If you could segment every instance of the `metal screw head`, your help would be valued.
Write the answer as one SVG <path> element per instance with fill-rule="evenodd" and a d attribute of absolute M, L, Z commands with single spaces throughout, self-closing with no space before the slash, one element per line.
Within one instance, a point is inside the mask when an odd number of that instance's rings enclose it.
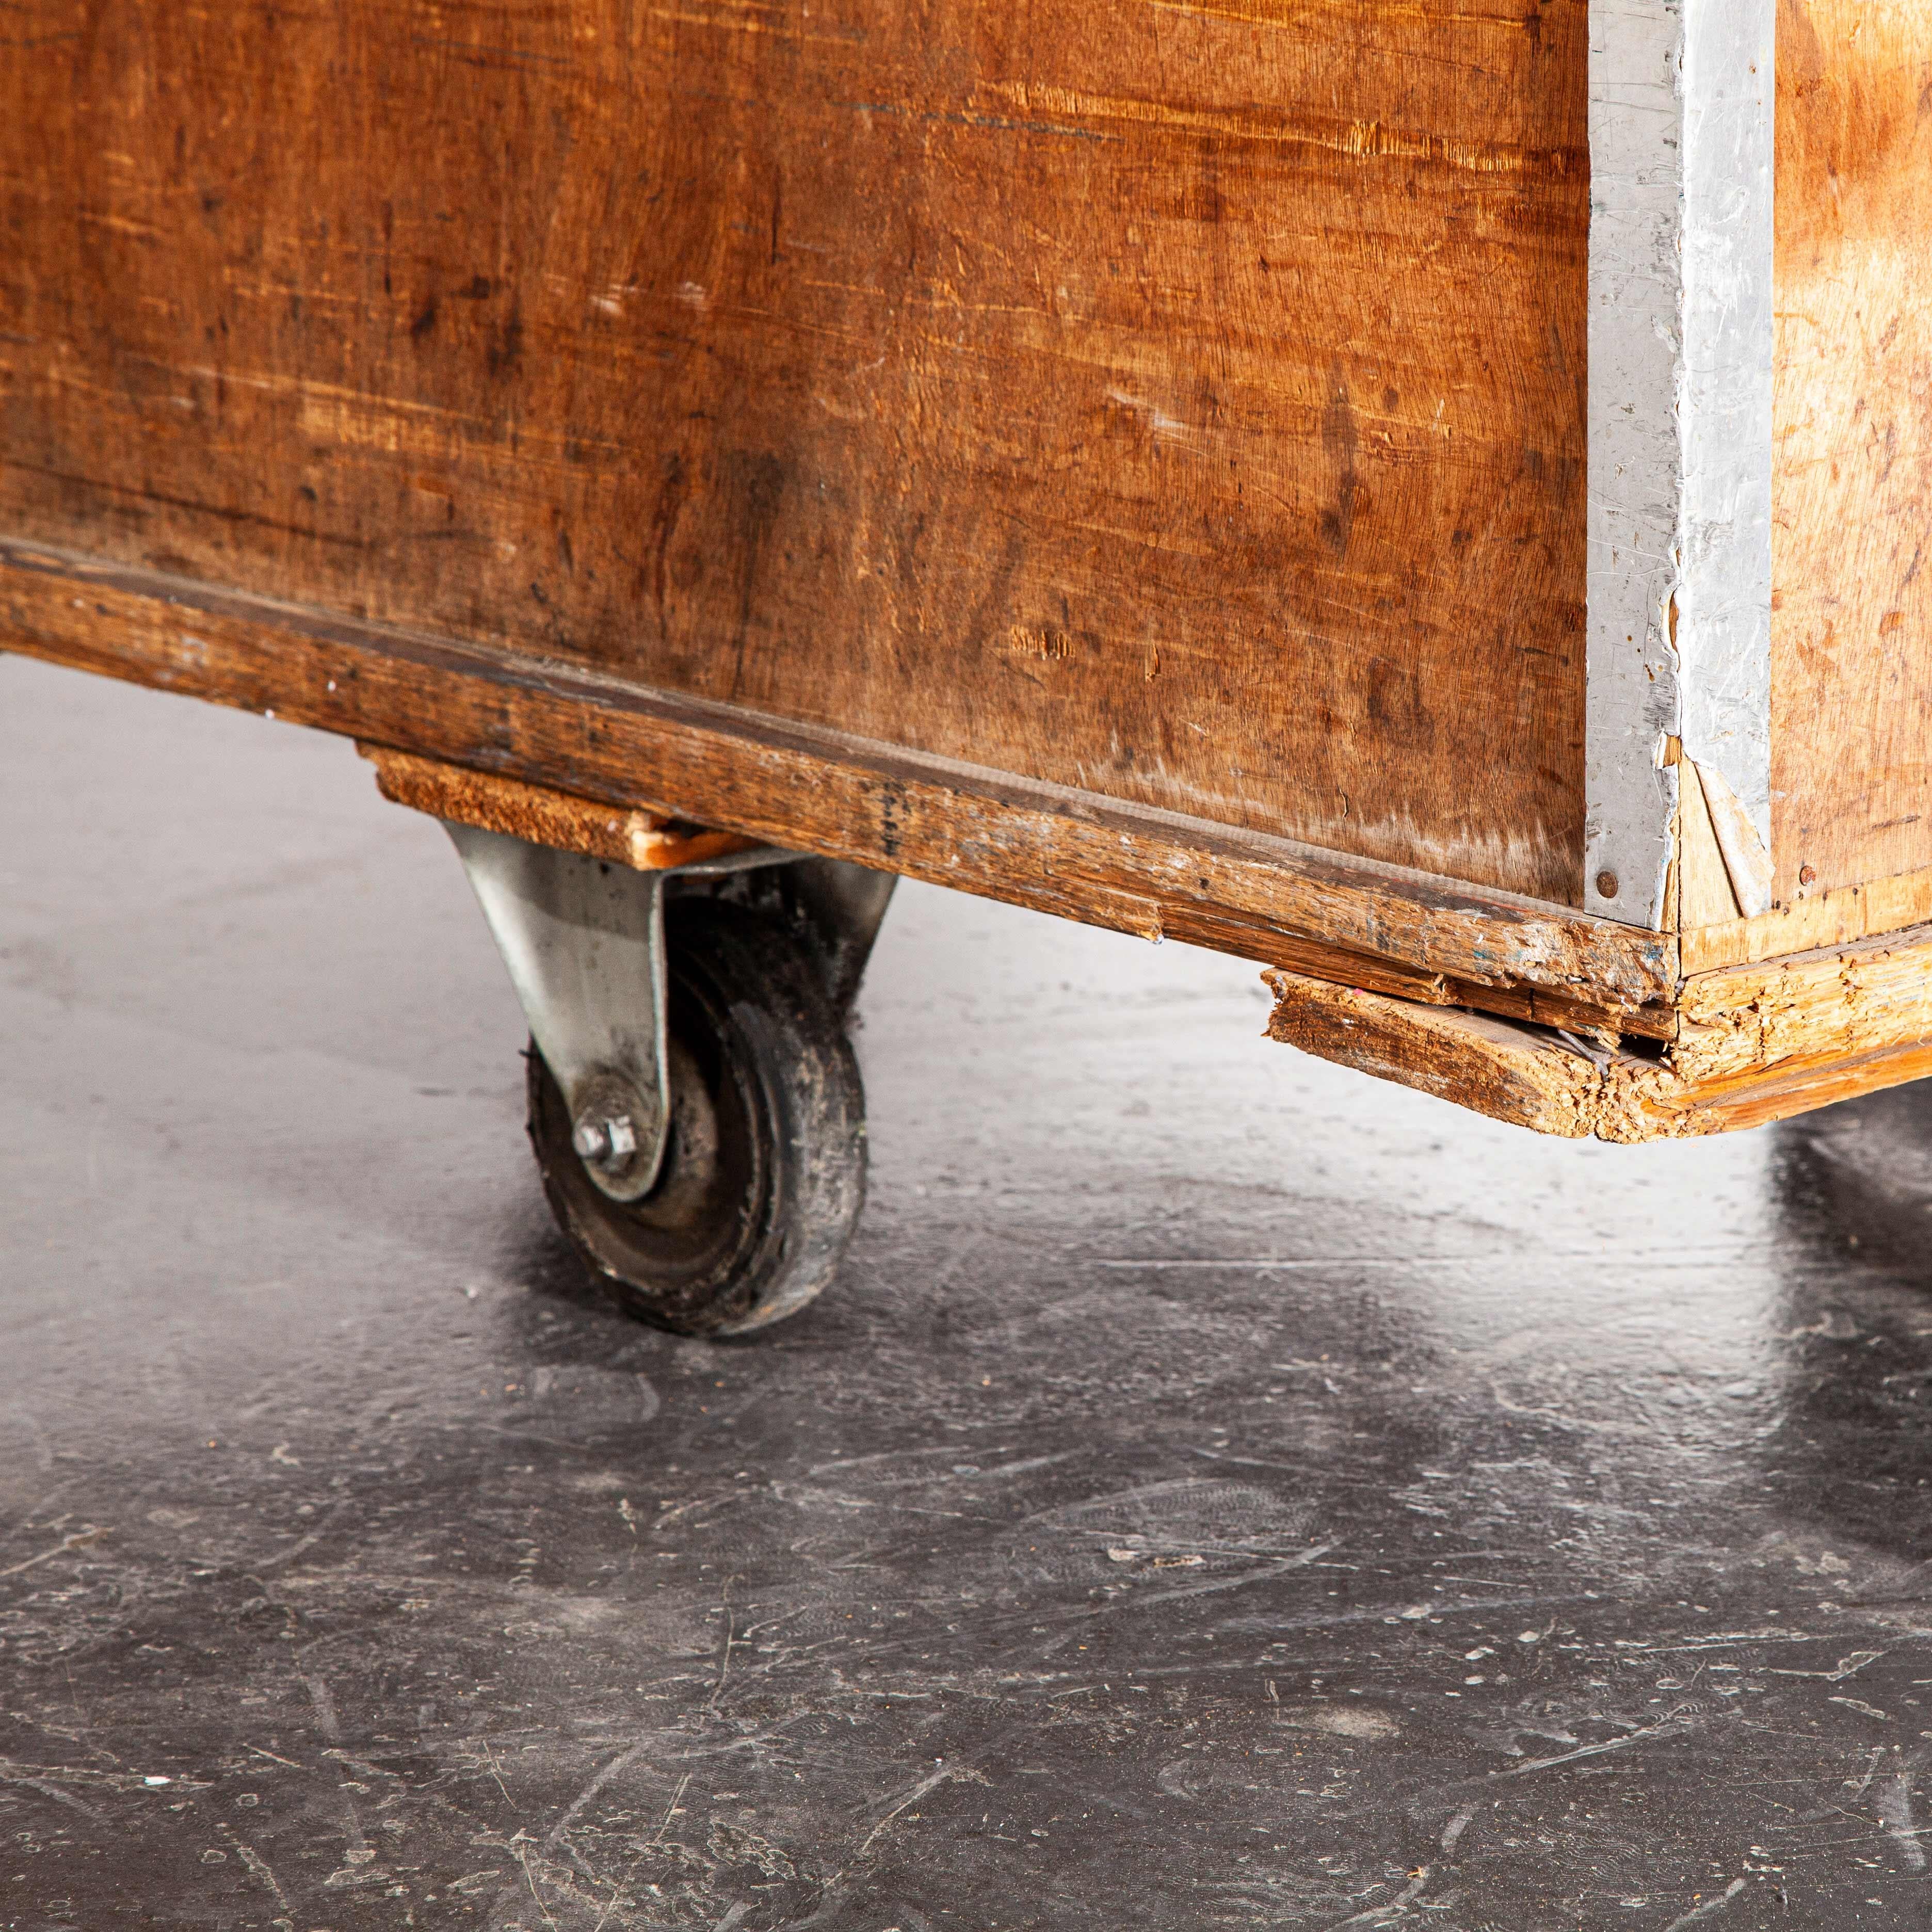
<path fill-rule="evenodd" d="M 1617 896 L 1619 887 L 1618 875 L 1613 871 L 1606 870 L 1599 873 L 1595 883 L 1598 895 L 1604 898 L 1613 901 Z"/>
<path fill-rule="evenodd" d="M 634 1154 L 638 1146 L 634 1125 L 628 1115 L 599 1120 L 587 1117 L 577 1124 L 572 1134 L 572 1147 L 580 1159 L 586 1162 L 607 1167 L 616 1166 Z"/>

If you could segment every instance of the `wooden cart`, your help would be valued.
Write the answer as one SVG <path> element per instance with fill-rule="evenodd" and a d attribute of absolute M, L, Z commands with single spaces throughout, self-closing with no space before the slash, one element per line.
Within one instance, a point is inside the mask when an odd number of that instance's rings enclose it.
<path fill-rule="evenodd" d="M 693 1330 L 755 1326 L 817 1289 L 859 1210 L 863 1126 L 841 1017 L 895 874 L 1250 957 L 1270 969 L 1275 1038 L 1549 1132 L 1631 1140 L 1745 1126 L 1931 1071 L 1932 616 L 1932 11 L 1910 0 L 578 0 L 486 10 L 406 0 L 191 8 L 170 0 L 26 0 L 8 14 L 0 74 L 0 646 L 350 735 L 374 749 L 387 791 L 451 821 L 533 1023 L 532 1132 L 560 1218 L 642 1312 Z"/>

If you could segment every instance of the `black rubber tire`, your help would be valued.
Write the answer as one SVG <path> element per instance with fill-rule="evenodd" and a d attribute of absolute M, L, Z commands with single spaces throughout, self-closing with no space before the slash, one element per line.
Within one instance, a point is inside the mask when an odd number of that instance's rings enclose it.
<path fill-rule="evenodd" d="M 664 913 L 671 1119 L 662 1170 L 650 1193 L 635 1202 L 617 1203 L 596 1186 L 571 1145 L 572 1126 L 560 1089 L 532 1044 L 529 1057 L 529 1130 L 552 1211 L 571 1245 L 630 1314 L 681 1334 L 730 1335 L 760 1328 L 796 1311 L 818 1294 L 834 1274 L 862 1209 L 866 1166 L 863 1091 L 851 1046 L 801 930 L 715 898 L 673 899 Z"/>

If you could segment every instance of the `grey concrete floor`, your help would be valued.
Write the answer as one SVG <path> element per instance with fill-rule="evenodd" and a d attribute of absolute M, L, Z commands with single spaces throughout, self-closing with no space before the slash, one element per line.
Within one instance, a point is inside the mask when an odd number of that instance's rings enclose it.
<path fill-rule="evenodd" d="M 628 1324 L 587 1288 L 548 1222 L 521 1134 L 519 1016 L 441 832 L 383 802 L 345 744 L 0 658 L 0 1924 L 21 1932 L 144 1924 L 329 1932 L 420 1926 L 540 1932 L 1244 1927 L 1473 1928 L 1924 1926 L 1932 1820 L 1932 1301 L 1924 1292 L 1932 1100 L 1906 1089 L 1785 1129 L 1631 1150 L 1541 1142 L 1269 1046 L 1254 968 L 914 887 L 900 895 L 861 1005 L 874 1150 L 872 1204 L 842 1281 L 814 1309 L 759 1340 L 707 1346 Z"/>

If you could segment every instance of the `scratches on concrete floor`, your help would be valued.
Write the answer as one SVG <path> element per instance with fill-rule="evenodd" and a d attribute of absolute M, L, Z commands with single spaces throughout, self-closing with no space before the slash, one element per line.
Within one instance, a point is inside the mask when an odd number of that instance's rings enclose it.
<path fill-rule="evenodd" d="M 869 1217 L 834 1293 L 762 1341 L 706 1347 L 627 1325 L 584 1286 L 548 1224 L 521 1140 L 518 1018 L 460 878 L 434 830 L 379 803 L 346 746 L 0 659 L 0 1929 L 178 1924 L 268 1932 L 468 1928 L 505 1932 L 988 1932 L 1214 1928 L 1890 1927 L 1922 1923 L 1932 1741 L 1932 1316 L 1922 1232 L 1932 1201 L 1932 1096 L 1906 1089 L 1766 1134 L 1628 1150 L 1538 1142 L 1264 1044 L 1265 998 L 1250 968 L 909 889 L 895 909 L 862 1007 L 875 1166 Z"/>

